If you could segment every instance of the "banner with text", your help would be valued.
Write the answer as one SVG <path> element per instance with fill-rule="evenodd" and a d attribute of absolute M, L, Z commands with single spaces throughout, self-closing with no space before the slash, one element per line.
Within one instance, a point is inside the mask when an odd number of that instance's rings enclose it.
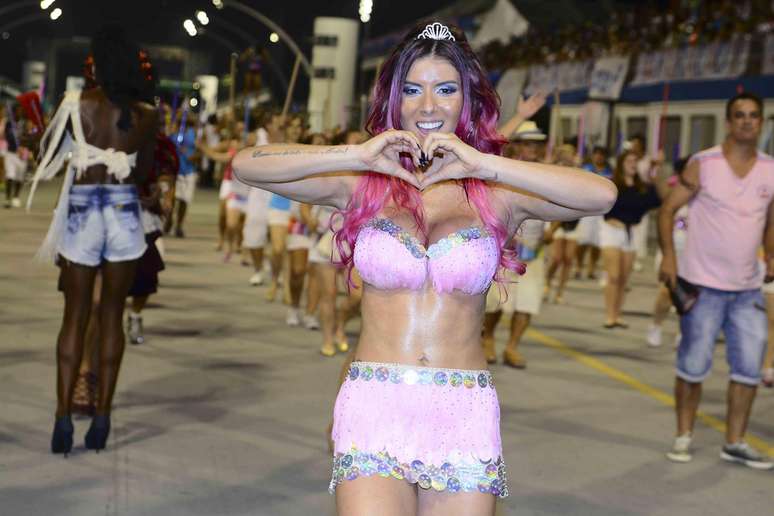
<path fill-rule="evenodd" d="M 506 121 L 513 116 L 516 112 L 519 97 L 522 93 L 528 72 L 526 68 L 516 68 L 507 70 L 501 77 L 497 84 L 496 89 L 501 99 L 500 120 Z"/>
<path fill-rule="evenodd" d="M 589 91 L 589 98 L 601 100 L 614 100 L 619 99 L 629 67 L 629 56 L 610 56 L 596 60 L 591 76 Z"/>
<path fill-rule="evenodd" d="M 544 65 L 534 65 L 529 68 L 529 79 L 526 91 L 527 95 L 531 95 L 538 91 L 542 91 L 546 93 L 550 93 L 557 90 L 561 92 L 565 91 L 588 88 L 590 80 L 593 63 L 592 59 L 583 61 L 565 62 L 556 64 Z"/>
<path fill-rule="evenodd" d="M 774 32 L 770 32 L 765 38 L 764 43 L 763 60 L 761 70 L 761 75 L 770 75 L 774 74 Z"/>
<path fill-rule="evenodd" d="M 740 34 L 727 41 L 718 41 L 707 44 L 676 49 L 669 49 L 640 54 L 638 57 L 636 73 L 631 85 L 636 86 L 654 84 L 663 82 L 734 78 L 744 74 L 748 65 L 751 35 Z M 770 34 L 766 40 L 767 45 L 771 39 Z"/>

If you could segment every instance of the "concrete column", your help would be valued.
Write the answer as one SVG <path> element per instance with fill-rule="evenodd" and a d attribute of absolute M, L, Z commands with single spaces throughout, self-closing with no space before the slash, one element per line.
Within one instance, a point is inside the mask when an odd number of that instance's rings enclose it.
<path fill-rule="evenodd" d="M 326 17 L 317 17 L 314 23 L 314 40 L 312 55 L 313 76 L 310 80 L 310 91 L 308 103 L 310 130 L 317 132 L 336 125 L 346 126 L 354 105 L 353 99 L 358 38 L 359 23 L 353 19 Z"/>

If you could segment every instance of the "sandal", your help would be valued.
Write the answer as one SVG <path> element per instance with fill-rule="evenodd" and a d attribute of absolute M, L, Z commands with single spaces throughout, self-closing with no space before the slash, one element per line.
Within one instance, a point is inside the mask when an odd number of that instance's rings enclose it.
<path fill-rule="evenodd" d="M 272 281 L 269 286 L 265 294 L 265 297 L 266 301 L 270 302 L 274 302 L 276 297 L 277 289 L 277 285 L 276 283 Z"/>
<path fill-rule="evenodd" d="M 482 345 L 484 352 L 485 358 L 488 364 L 493 364 L 497 362 L 497 357 L 496 353 L 495 340 L 492 338 L 482 338 Z"/>
<path fill-rule="evenodd" d="M 96 408 L 97 376 L 93 373 L 88 372 L 84 373 L 80 373 L 77 379 L 73 393 L 72 406 L 72 412 L 79 415 L 90 416 L 94 415 Z"/>
<path fill-rule="evenodd" d="M 508 366 L 518 369 L 525 369 L 528 362 L 524 358 L 519 351 L 515 350 L 506 349 L 503 354 L 503 363 Z"/>

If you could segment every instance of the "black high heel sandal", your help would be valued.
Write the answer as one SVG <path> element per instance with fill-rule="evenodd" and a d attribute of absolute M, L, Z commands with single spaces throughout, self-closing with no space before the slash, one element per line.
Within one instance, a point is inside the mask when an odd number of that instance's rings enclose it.
<path fill-rule="evenodd" d="M 85 447 L 88 449 L 94 450 L 98 453 L 101 450 L 105 448 L 110 430 L 110 415 L 95 415 L 92 420 L 90 427 L 85 437 Z"/>
<path fill-rule="evenodd" d="M 51 441 L 51 451 L 55 454 L 64 454 L 65 458 L 70 451 L 71 451 L 73 443 L 73 436 L 74 430 L 70 414 L 56 418 Z"/>

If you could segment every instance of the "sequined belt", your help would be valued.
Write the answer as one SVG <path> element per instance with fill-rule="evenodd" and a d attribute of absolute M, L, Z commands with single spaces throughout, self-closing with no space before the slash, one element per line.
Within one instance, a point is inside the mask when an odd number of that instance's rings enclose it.
<path fill-rule="evenodd" d="M 353 361 L 349 368 L 347 379 L 351 381 L 364 381 L 389 382 L 394 384 L 419 385 L 430 385 L 472 388 L 476 387 L 485 388 L 489 387 L 494 388 L 493 378 L 490 372 L 486 370 L 464 370 L 440 368 L 431 368 L 397 364 L 373 362 Z"/>

